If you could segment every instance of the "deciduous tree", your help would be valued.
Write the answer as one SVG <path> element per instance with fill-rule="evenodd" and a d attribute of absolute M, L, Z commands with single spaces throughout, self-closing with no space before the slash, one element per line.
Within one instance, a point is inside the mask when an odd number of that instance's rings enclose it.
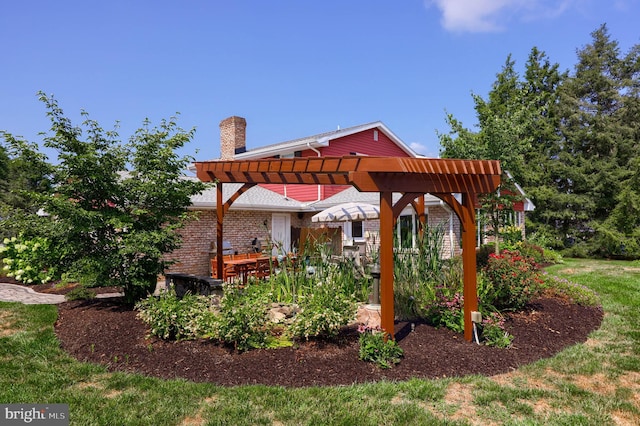
<path fill-rule="evenodd" d="M 57 151 L 58 163 L 51 166 L 51 189 L 31 193 L 31 199 L 47 213 L 46 226 L 35 229 L 46 234 L 37 236 L 47 238 L 54 255 L 55 265 L 46 265 L 60 274 L 65 273 L 84 284 L 94 286 L 119 286 L 124 288 L 126 300 L 133 302 L 153 291 L 158 276 L 170 262 L 165 255 L 178 248 L 181 242 L 179 229 L 190 216 L 187 209 L 191 196 L 203 190 L 205 185 L 196 179 L 187 179 L 182 174 L 192 158 L 179 156 L 176 151 L 190 141 L 195 131 L 185 131 L 177 127 L 175 119 L 163 120 L 158 127 L 152 127 L 147 120 L 126 144 L 121 143 L 116 131 L 105 131 L 85 113 L 82 126 L 74 126 L 65 115 L 54 98 L 40 94 L 40 99 L 46 106 L 51 123 L 51 132 L 44 138 L 44 145 Z M 35 237 L 33 229 L 23 228 L 21 234 L 23 238 Z M 14 140 L 11 135 L 5 134 L 5 139 Z"/>

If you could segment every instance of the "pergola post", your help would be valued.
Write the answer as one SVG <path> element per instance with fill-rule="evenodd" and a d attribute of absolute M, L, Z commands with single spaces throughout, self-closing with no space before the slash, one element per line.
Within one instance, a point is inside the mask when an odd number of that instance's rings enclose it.
<path fill-rule="evenodd" d="M 477 287 L 476 242 L 475 207 L 474 203 L 475 199 L 474 194 L 468 193 L 462 193 L 462 206 L 464 213 L 460 219 L 462 223 L 462 247 L 463 269 L 463 278 L 464 288 L 463 292 L 464 302 L 464 336 L 467 341 L 473 340 L 473 323 L 471 317 L 471 312 L 478 310 Z"/>
<path fill-rule="evenodd" d="M 223 279 L 223 270 L 224 266 L 223 255 L 223 228 L 224 210 L 222 182 L 216 182 L 216 213 L 217 223 L 216 246 L 216 279 Z"/>
<path fill-rule="evenodd" d="M 394 222 L 392 192 L 388 191 L 380 192 L 380 271 L 381 281 L 380 285 L 381 323 L 381 328 L 388 333 L 391 338 L 394 338 L 394 282 L 393 239 L 393 220 Z"/>

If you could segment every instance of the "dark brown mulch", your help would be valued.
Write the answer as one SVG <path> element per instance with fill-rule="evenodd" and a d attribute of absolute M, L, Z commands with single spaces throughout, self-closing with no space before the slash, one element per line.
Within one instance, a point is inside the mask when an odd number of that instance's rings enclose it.
<path fill-rule="evenodd" d="M 515 337 L 513 347 L 506 349 L 494 348 L 465 341 L 462 336 L 445 329 L 437 329 L 425 324 L 416 324 L 413 333 L 409 323 L 396 323 L 396 337 L 404 351 L 404 357 L 400 364 L 387 371 L 358 359 L 357 331 L 353 327 L 346 329 L 336 342 L 313 341 L 300 343 L 298 347 L 269 350 L 256 350 L 240 353 L 207 341 L 168 342 L 147 336 L 149 330 L 136 316 L 136 312 L 124 306 L 116 299 L 67 302 L 59 305 L 59 318 L 55 327 L 63 349 L 79 360 L 103 364 L 113 371 L 135 372 L 163 378 L 183 378 L 198 382 L 211 382 L 222 385 L 258 384 L 291 386 L 338 385 L 384 380 L 405 380 L 411 378 L 436 378 L 479 374 L 488 376 L 508 372 L 540 359 L 552 356 L 566 347 L 586 340 L 589 333 L 599 327 L 603 315 L 600 308 L 578 306 L 556 298 L 542 298 L 529 305 L 525 311 L 508 316 L 507 328 Z"/>

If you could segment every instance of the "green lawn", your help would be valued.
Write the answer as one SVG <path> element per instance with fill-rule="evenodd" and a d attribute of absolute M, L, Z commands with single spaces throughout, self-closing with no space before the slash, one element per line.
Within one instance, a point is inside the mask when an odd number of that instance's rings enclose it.
<path fill-rule="evenodd" d="M 354 425 L 408 424 L 412 425 L 503 424 L 599 425 L 614 424 L 640 424 L 640 263 L 584 260 L 567 260 L 565 264 L 548 268 L 552 272 L 593 289 L 600 294 L 605 312 L 603 324 L 586 343 L 569 348 L 553 358 L 541 361 L 510 374 L 489 378 L 479 377 L 439 380 L 413 380 L 401 383 L 382 383 L 341 387 L 290 389 L 277 387 L 247 386 L 228 388 L 177 380 L 168 381 L 129 374 L 107 372 L 104 368 L 75 361 L 60 350 L 53 330 L 56 314 L 56 307 L 0 303 L 0 403 L 69 403 L 72 425 L 222 425 L 265 424 L 270 425 L 329 424 Z"/>

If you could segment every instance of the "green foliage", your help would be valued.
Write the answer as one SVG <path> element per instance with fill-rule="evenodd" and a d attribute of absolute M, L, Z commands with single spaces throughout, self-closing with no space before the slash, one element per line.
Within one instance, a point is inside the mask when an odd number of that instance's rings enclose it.
<path fill-rule="evenodd" d="M 213 315 L 210 298 L 188 294 L 181 299 L 177 297 L 174 288 L 170 286 L 168 290 L 164 291 L 158 296 L 149 296 L 145 299 L 139 301 L 136 305 L 138 312 L 138 317 L 150 327 L 150 334 L 166 340 L 178 340 L 202 338 L 211 330 L 213 319 Z"/>
<path fill-rule="evenodd" d="M 479 247 L 476 251 L 476 264 L 478 268 L 483 268 L 488 264 L 489 256 L 495 252 L 495 243 L 487 243 L 489 244 L 484 244 Z"/>
<path fill-rule="evenodd" d="M 337 291 L 334 283 L 328 281 L 324 283 L 318 282 L 312 292 L 301 297 L 299 301 L 300 311 L 296 316 L 288 331 L 295 337 L 308 339 L 312 337 L 335 337 L 342 328 L 355 318 L 357 306 L 353 296 Z"/>
<path fill-rule="evenodd" d="M 482 339 L 487 346 L 493 346 L 501 348 L 505 348 L 510 347 L 514 337 L 505 330 L 505 325 L 504 318 L 499 312 L 492 312 L 487 315 L 483 315 L 483 320 L 481 326 L 480 324 Z"/>
<path fill-rule="evenodd" d="M 460 158 L 499 159 L 503 169 L 510 172 L 536 206 L 528 215 L 528 231 L 544 234 L 547 241 L 541 246 L 563 251 L 566 255 L 585 257 L 592 256 L 634 259 L 640 257 L 640 233 L 639 229 L 640 189 L 638 174 L 640 167 L 640 89 L 638 67 L 640 60 L 640 45 L 633 46 L 627 54 L 621 54 L 618 42 L 611 38 L 605 24 L 591 33 L 592 42 L 577 50 L 577 63 L 572 73 L 559 73 L 557 64 L 551 64 L 545 53 L 533 48 L 527 61 L 524 76 L 518 75 L 510 54 L 485 99 L 473 94 L 480 130 L 472 132 L 452 116 L 448 114 L 449 134 L 439 134 L 443 157 Z M 487 224 L 501 218 L 490 213 L 486 219 Z"/>
<path fill-rule="evenodd" d="M 55 266 L 47 269 L 47 265 L 51 265 L 51 245 L 48 239 L 39 237 L 35 237 L 31 239 L 13 238 L 5 238 L 2 245 L 0 245 L 0 258 L 2 258 L 3 270 L 6 276 L 13 277 L 17 280 L 29 284 L 39 284 L 49 282 L 55 274 Z"/>
<path fill-rule="evenodd" d="M 491 305 L 500 310 L 515 310 L 521 308 L 534 297 L 540 294 L 542 281 L 537 266 L 532 259 L 524 257 L 517 251 L 504 250 L 499 255 L 491 254 L 487 265 L 482 271 L 487 280 L 492 283 L 492 290 L 483 302 Z"/>
<path fill-rule="evenodd" d="M 565 298 L 572 303 L 585 306 L 596 306 L 600 305 L 600 300 L 597 293 L 585 286 L 570 281 L 565 278 L 561 278 L 552 274 L 544 273 L 542 276 L 543 282 L 543 286 L 545 293 L 555 296 Z"/>
<path fill-rule="evenodd" d="M 43 221 L 37 214 L 41 206 L 30 197 L 28 193 L 37 192 L 48 192 L 51 188 L 51 176 L 52 166 L 48 164 L 46 156 L 38 152 L 38 147 L 1 130 L 0 135 L 4 140 L 6 148 L 0 146 L 0 221 L 2 225 L 0 229 L 0 237 L 4 238 L 16 236 L 26 232 L 25 237 L 37 236 Z"/>
<path fill-rule="evenodd" d="M 262 348 L 267 346 L 271 332 L 267 314 L 267 307 L 268 299 L 263 289 L 256 285 L 248 285 L 244 290 L 233 284 L 224 285 L 223 294 L 219 308 L 219 312 L 215 317 L 212 331 L 210 336 L 226 344 L 233 345 L 236 350 L 243 351 L 255 348 Z"/>
<path fill-rule="evenodd" d="M 387 337 L 386 333 L 382 331 L 379 327 L 373 328 L 363 326 L 358 329 L 359 334 L 359 359 L 369 362 L 373 362 L 379 367 L 385 369 L 390 368 L 399 363 L 403 355 L 403 350 L 396 341 Z"/>
<path fill-rule="evenodd" d="M 83 300 L 90 300 L 96 298 L 96 292 L 84 287 L 78 287 L 68 292 L 65 296 L 66 301 Z"/>
<path fill-rule="evenodd" d="M 436 290 L 435 300 L 431 305 L 427 306 L 425 310 L 427 314 L 426 319 L 432 324 L 437 327 L 443 326 L 455 332 L 460 333 L 464 333 L 464 318 L 463 314 L 464 302 L 464 298 L 461 292 L 454 291 L 451 287 L 439 286 Z"/>
<path fill-rule="evenodd" d="M 75 360 L 63 352 L 54 331 L 58 308 L 51 305 L 25 305 L 18 303 L 0 303 L 3 331 L 0 341 L 0 401 L 53 401 L 69 404 L 74 424 L 106 424 L 149 425 L 190 423 L 195 418 L 202 418 L 211 424 L 272 424 L 279 421 L 285 424 L 461 424 L 478 422 L 480 412 L 482 422 L 498 424 L 610 424 L 614 418 L 622 418 L 629 423 L 638 425 L 637 393 L 631 380 L 637 378 L 640 310 L 640 286 L 639 261 L 602 261 L 567 259 L 565 264 L 552 266 L 552 271 L 595 290 L 601 295 L 606 314 L 600 328 L 590 335 L 589 344 L 576 344 L 549 358 L 518 369 L 517 374 L 502 377 L 499 383 L 491 378 L 472 376 L 460 378 L 414 379 L 400 382 L 384 381 L 346 386 L 310 386 L 298 388 L 275 386 L 221 386 L 211 383 L 195 383 L 185 380 L 166 380 L 123 372 L 109 372 L 105 367 Z M 462 411 L 444 396 L 454 389 L 472 397 Z M 551 411 L 530 410 L 534 406 L 553 406 Z M 577 376 L 585 386 L 576 386 Z M 390 407 L 390 400 L 402 402 Z M 604 377 L 607 386 L 600 386 Z"/>
<path fill-rule="evenodd" d="M 517 251 L 523 256 L 531 259 L 537 264 L 554 264 L 562 262 L 562 256 L 558 253 L 551 249 L 544 248 L 527 240 L 519 242 L 510 247 L 510 249 Z"/>
<path fill-rule="evenodd" d="M 431 227 L 425 226 L 422 233 L 417 239 L 417 247 L 413 249 L 395 249 L 394 254 L 394 310 L 397 317 L 403 319 L 417 318 L 422 315 L 420 308 L 427 301 L 433 299 L 436 284 L 443 279 L 444 274 L 451 270 L 446 260 L 442 259 L 443 241 L 446 223 L 441 223 Z"/>
<path fill-rule="evenodd" d="M 84 112 L 85 120 L 80 127 L 72 125 L 53 98 L 40 94 L 51 122 L 51 131 L 44 139 L 44 145 L 57 151 L 59 163 L 53 166 L 46 163 L 46 158 L 36 152 L 36 148 L 5 133 L 3 138 L 14 147 L 16 166 L 28 160 L 34 160 L 33 176 L 26 175 L 19 185 L 26 202 L 13 202 L 14 214 L 9 216 L 9 225 L 26 239 L 36 236 L 46 237 L 52 254 L 45 269 L 57 274 L 51 278 L 59 278 L 64 272 L 87 286 L 122 286 L 127 301 L 133 303 L 153 291 L 158 276 L 171 263 L 165 255 L 179 247 L 181 240 L 178 231 L 189 217 L 187 210 L 191 196 L 203 190 L 205 184 L 193 179 L 186 179 L 181 174 L 192 158 L 179 156 L 175 153 L 193 137 L 193 131 L 179 129 L 174 119 L 160 122 L 159 127 L 152 128 L 147 120 L 126 145 L 121 144 L 116 131 L 105 131 Z M 37 216 L 34 205 L 48 214 L 46 219 Z"/>

